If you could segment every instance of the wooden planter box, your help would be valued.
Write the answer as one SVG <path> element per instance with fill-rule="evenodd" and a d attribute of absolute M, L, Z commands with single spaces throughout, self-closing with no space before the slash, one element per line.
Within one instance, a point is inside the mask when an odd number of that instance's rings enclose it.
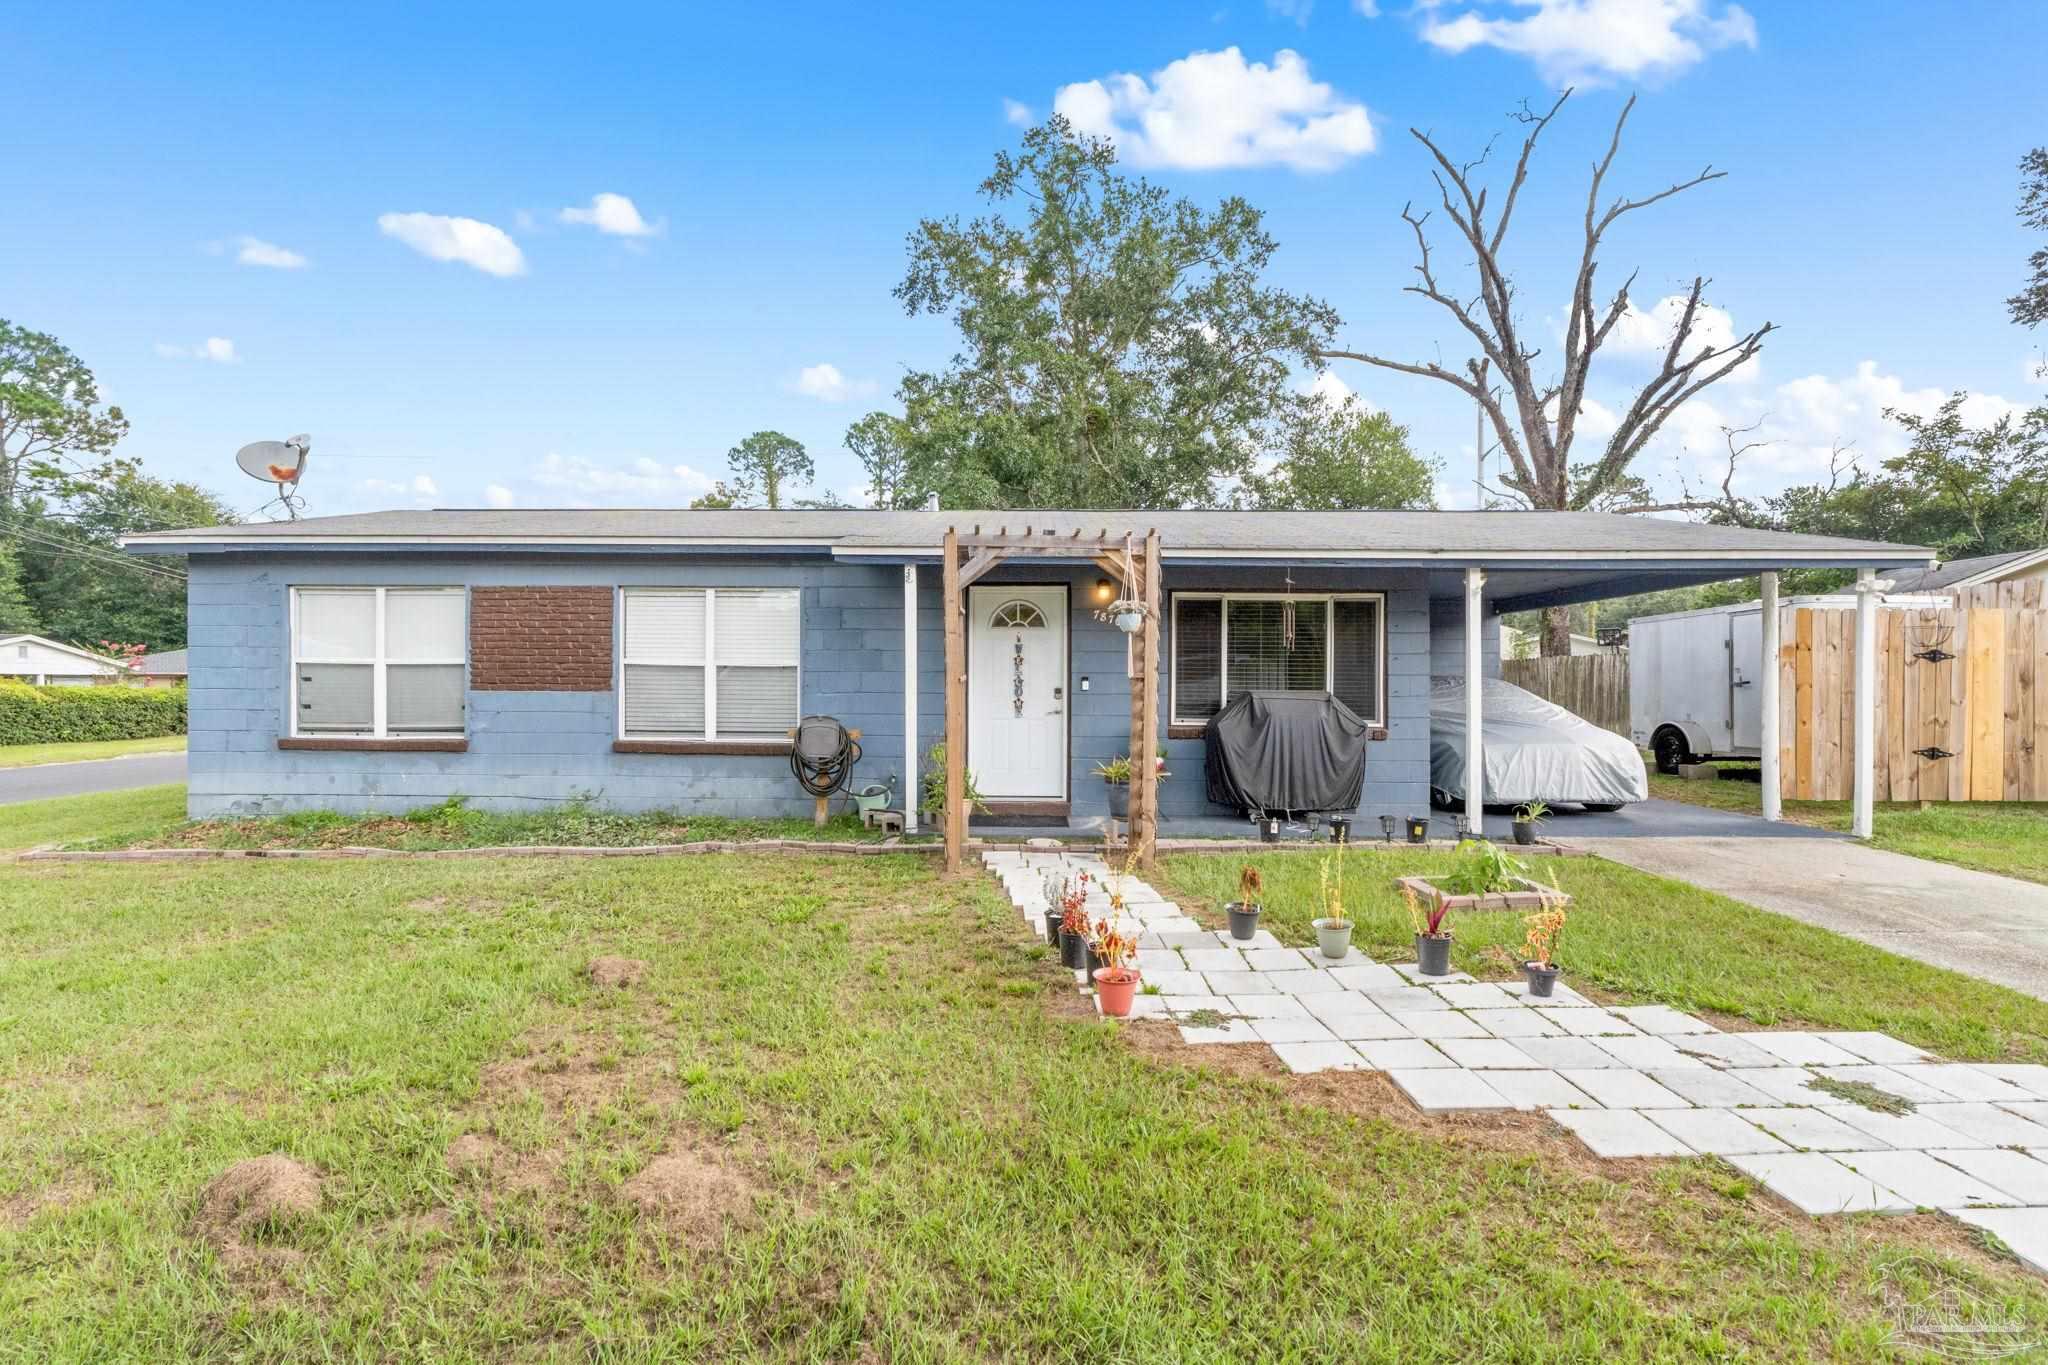
<path fill-rule="evenodd" d="M 1569 905 L 1572 899 L 1569 895 L 1524 877 L 1512 878 L 1523 889 L 1482 895 L 1452 894 L 1442 891 L 1425 878 L 1418 876 L 1396 878 L 1396 887 L 1411 891 L 1426 904 L 1444 903 L 1453 912 L 1501 910 L 1535 911 L 1550 905 Z"/>

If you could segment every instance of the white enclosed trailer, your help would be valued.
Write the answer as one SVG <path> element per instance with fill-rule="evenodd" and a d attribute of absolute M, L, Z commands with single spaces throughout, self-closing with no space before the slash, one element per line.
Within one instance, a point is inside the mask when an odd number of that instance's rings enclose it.
<path fill-rule="evenodd" d="M 1714 759 L 1758 759 L 1761 755 L 1762 716 L 1760 680 L 1763 668 L 1761 603 L 1756 601 L 1635 618 L 1630 622 L 1628 650 L 1631 736 L 1638 745 L 1650 749 L 1659 772 L 1675 773 L 1681 764 Z M 1799 607 L 1854 610 L 1854 592 L 1780 598 L 1781 611 Z M 1883 597 L 1880 610 L 1945 608 L 1953 605 L 1952 598 L 1938 593 Z"/>

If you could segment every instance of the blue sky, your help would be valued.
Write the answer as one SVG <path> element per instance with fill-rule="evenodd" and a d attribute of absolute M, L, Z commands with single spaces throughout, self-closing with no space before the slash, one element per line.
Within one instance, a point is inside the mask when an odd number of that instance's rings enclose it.
<path fill-rule="evenodd" d="M 723 452 L 749 431 L 774 426 L 811 447 L 824 485 L 851 495 L 862 479 L 839 439 L 850 420 L 892 402 L 902 372 L 943 362 L 955 339 L 944 319 L 906 317 L 890 295 L 919 217 L 976 210 L 973 190 L 1025 111 L 1086 110 L 1152 178 L 1202 202 L 1240 193 L 1265 210 L 1281 245 L 1273 280 L 1333 302 L 1350 346 L 1414 358 L 1466 354 L 1432 306 L 1401 293 L 1414 257 L 1398 210 L 1431 189 L 1410 124 L 1476 152 L 1515 105 L 1577 79 L 1582 91 L 1546 137 L 1510 248 L 1533 326 L 1558 316 L 1589 165 L 1628 92 L 1641 95 L 1612 184 L 1654 190 L 1711 162 L 1731 175 L 1632 218 L 1609 239 L 1604 280 L 1638 268 L 1643 344 L 1654 342 L 1655 302 L 1702 272 L 1734 329 L 1779 323 L 1756 373 L 1724 384 L 1673 428 L 1640 470 L 1667 488 L 1718 467 L 1721 423 L 1765 422 L 1737 488 L 1757 493 L 1822 472 L 1838 442 L 1879 458 L 1897 445 L 1878 410 L 1969 388 L 1981 414 L 2040 397 L 2027 369 L 2044 342 L 2004 318 L 2032 243 L 2013 218 L 2018 157 L 2048 137 L 2035 5 L 1724 4 L 1714 0 L 1443 0 L 1433 4 L 1235 0 L 1227 5 L 529 8 L 465 6 L 17 6 L 0 54 L 38 93 L 10 101 L 4 140 L 10 203 L 0 219 L 0 316 L 57 334 L 91 364 L 134 425 L 124 449 L 160 475 L 198 479 L 253 509 L 267 494 L 230 465 L 240 443 L 311 431 L 310 512 L 416 505 L 678 504 L 723 472 Z M 1471 409 L 1441 385 L 1340 364 L 1342 382 L 1411 425 L 1417 449 L 1444 460 L 1447 505 L 1470 498 Z M 1619 352 L 1602 369 L 1593 397 L 1618 408 L 1646 360 Z"/>

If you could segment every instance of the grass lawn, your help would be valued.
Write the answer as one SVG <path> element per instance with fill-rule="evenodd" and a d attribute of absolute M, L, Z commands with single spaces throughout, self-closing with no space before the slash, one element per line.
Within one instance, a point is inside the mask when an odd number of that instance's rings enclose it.
<path fill-rule="evenodd" d="M 184 751 L 187 745 L 186 736 L 178 735 L 156 738 L 47 744 L 21 744 L 0 746 L 0 769 L 54 763 L 113 758 L 132 755 Z"/>
<path fill-rule="evenodd" d="M 122 804 L 108 800 L 109 824 L 95 823 L 97 796 L 0 806 L 0 848 L 19 848 L 50 841 L 85 851 L 127 848 L 223 848 L 228 849 L 377 847 L 416 851 L 499 846 L 581 846 L 626 847 L 722 840 L 800 839 L 842 842 L 881 842 L 885 836 L 863 827 L 852 814 L 837 814 L 820 828 L 809 819 L 748 819 L 653 812 L 633 814 L 611 812 L 589 803 L 575 803 L 522 813 L 490 813 L 450 801 L 396 815 L 354 816 L 329 811 L 260 818 L 186 821 L 183 786 L 149 789 L 177 795 L 134 807 L 134 818 L 121 818 Z M 29 839 L 18 830 L 62 832 L 39 832 Z"/>
<path fill-rule="evenodd" d="M 1567 983 L 1635 1003 L 1658 1002 L 1746 1019 L 1760 1025 L 1852 1031 L 1877 1030 L 1962 1060 L 2048 1061 L 2048 1002 L 1893 954 L 1705 890 L 1596 858 L 1527 858 L 1534 875 L 1557 883 L 1575 897 L 1558 955 Z M 1160 888 L 1221 928 L 1223 902 L 1235 899 L 1238 871 L 1247 860 L 1259 866 L 1266 884 L 1264 920 L 1288 943 L 1312 944 L 1320 858 L 1300 853 L 1243 856 L 1185 853 L 1164 858 Z M 1413 933 L 1406 907 L 1391 885 L 1395 876 L 1448 868 L 1455 855 L 1361 846 L 1347 856 L 1344 903 L 1358 925 L 1353 940 L 1362 951 L 1379 961 L 1414 961 Z M 1451 916 L 1454 964 L 1476 976 L 1506 978 L 1516 974 L 1486 958 L 1487 946 L 1519 947 L 1524 933 L 1521 916 L 1510 911 Z"/>
<path fill-rule="evenodd" d="M 1878 848 L 2048 884 L 2048 803 L 2008 803 L 1938 803 L 1923 811 L 1914 803 L 1879 803 L 1873 811 L 1874 843 Z M 1761 788 L 1752 778 L 1694 781 L 1658 774 L 1652 766 L 1650 779 L 1652 796 L 1755 815 L 1761 809 Z M 1851 823 L 1849 802 L 1783 801 L 1786 819 L 1847 832 Z M 1730 765 L 1732 771 L 1755 773 L 1755 765 Z"/>
<path fill-rule="evenodd" d="M 46 845 L 67 846 L 83 842 L 112 847 L 155 836 L 184 821 L 187 787 L 182 783 L 28 802 L 0 804 L 0 851 L 15 851 Z"/>
<path fill-rule="evenodd" d="M 1903 1330 L 1916 1318 L 1999 1320 L 2048 1337 L 2048 1287 L 1934 1217 L 1810 1220 L 1790 1214 L 1715 1163 L 1597 1163 L 1534 1115 L 1423 1121 L 1375 1075 L 1255 1075 L 1257 1047 L 1228 1049 L 1206 1069 L 1159 1026 L 1097 1022 L 985 879 L 943 880 L 915 855 L 854 860 L 759 855 L 650 860 L 56 865 L 10 870 L 0 920 L 0 1357 L 12 1359 L 875 1360 L 1223 1361 L 1900 1358 L 1927 1345 Z M 318 1211 L 223 1233 L 201 1192 L 233 1160 L 284 1152 L 319 1173 Z M 616 992 L 591 986 L 584 966 L 600 953 L 644 960 L 645 979 Z"/>

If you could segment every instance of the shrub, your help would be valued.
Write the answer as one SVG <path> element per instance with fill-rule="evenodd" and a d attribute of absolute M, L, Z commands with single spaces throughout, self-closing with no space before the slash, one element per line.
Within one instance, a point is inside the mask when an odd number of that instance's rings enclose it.
<path fill-rule="evenodd" d="M 0 745 L 94 741 L 147 738 L 185 734 L 188 725 L 185 688 L 150 689 L 121 686 L 36 686 L 0 681 Z"/>

